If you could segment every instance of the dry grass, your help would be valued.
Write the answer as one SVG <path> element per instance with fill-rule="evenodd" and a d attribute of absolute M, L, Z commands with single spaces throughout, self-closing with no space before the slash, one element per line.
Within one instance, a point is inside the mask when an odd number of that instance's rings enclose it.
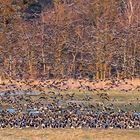
<path fill-rule="evenodd" d="M 23 130 L 17 129 L 3 129 L 5 130 L 0 130 L 0 140 L 129 140 L 127 139 L 134 140 L 139 140 L 140 138 L 140 130 L 129 130 L 111 129 L 104 130 L 102 129 L 47 129 L 43 130 L 27 129 L 21 129 Z"/>

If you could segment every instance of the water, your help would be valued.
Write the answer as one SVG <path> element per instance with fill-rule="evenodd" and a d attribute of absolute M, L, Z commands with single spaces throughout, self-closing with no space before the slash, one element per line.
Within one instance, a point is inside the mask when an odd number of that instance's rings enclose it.
<path fill-rule="evenodd" d="M 30 114 L 39 114 L 40 112 L 35 109 L 27 109 L 26 112 L 28 112 Z"/>
<path fill-rule="evenodd" d="M 135 116 L 136 114 L 136 116 L 140 116 L 140 112 L 136 112 L 132 114 Z"/>
<path fill-rule="evenodd" d="M 10 113 L 15 113 L 16 111 L 17 110 L 13 108 L 9 108 L 5 110 Z"/>
<path fill-rule="evenodd" d="M 39 114 L 40 112 L 38 110 L 34 109 L 28 109 L 22 112 L 24 113 L 35 114 Z M 13 108 L 9 108 L 5 109 L 0 108 L 0 114 L 2 111 L 6 111 L 10 113 L 16 113 L 17 111 L 17 110 Z"/>

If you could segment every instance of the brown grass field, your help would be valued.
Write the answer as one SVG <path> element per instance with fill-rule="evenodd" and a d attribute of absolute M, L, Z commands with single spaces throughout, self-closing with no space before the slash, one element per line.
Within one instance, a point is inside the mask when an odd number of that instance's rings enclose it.
<path fill-rule="evenodd" d="M 2 129 L 4 130 L 0 130 L 0 140 L 129 140 L 140 140 L 140 130 L 129 130 L 111 129 L 104 130 L 102 129 L 42 129 L 37 130 L 33 129 Z"/>

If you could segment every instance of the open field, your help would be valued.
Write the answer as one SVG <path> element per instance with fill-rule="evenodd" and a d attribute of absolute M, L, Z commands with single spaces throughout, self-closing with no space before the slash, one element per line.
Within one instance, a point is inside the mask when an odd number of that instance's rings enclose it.
<path fill-rule="evenodd" d="M 67 102 L 75 102 L 75 103 L 88 105 L 91 104 L 95 106 L 95 108 L 93 108 L 93 110 L 96 109 L 96 105 L 99 104 L 103 104 L 106 106 L 110 106 L 112 103 L 114 106 L 114 108 L 117 112 L 120 107 L 123 109 L 127 111 L 137 110 L 135 111 L 140 112 L 140 91 L 130 91 L 126 92 L 117 90 L 111 90 L 106 92 L 102 91 L 95 92 L 91 91 L 87 91 L 87 90 L 80 91 L 77 89 L 74 89 L 65 91 L 53 90 L 46 90 L 44 94 L 24 95 L 31 98 L 34 102 L 39 101 L 41 97 L 45 97 L 48 99 L 47 102 L 52 102 L 51 96 L 52 98 L 53 96 L 53 91 L 56 95 L 59 94 L 63 95 L 64 99 L 63 101 L 61 100 L 64 106 Z M 0 107 L 7 108 L 15 107 L 14 106 L 14 104 L 5 103 L 1 103 Z M 75 92 L 73 100 L 65 100 L 67 95 L 67 94 L 71 95 Z M 108 95 L 109 99 L 110 100 L 107 100 L 99 96 L 103 93 L 105 93 Z M 90 100 L 86 101 L 86 99 L 85 99 L 87 96 L 91 98 Z M 52 93 L 48 93 L 48 92 L 52 92 Z M 44 102 L 46 102 L 45 99 Z M 22 101 L 21 102 L 22 104 Z"/>
<path fill-rule="evenodd" d="M 132 130 L 126 129 L 128 130 L 114 129 L 50 129 L 22 129 L 16 128 L 18 129 L 11 129 L 7 128 L 5 129 L 1 129 L 0 132 L 0 140 L 129 140 L 127 139 L 134 140 L 139 140 L 140 138 L 140 130 Z M 71 90 L 68 90 L 66 93 L 69 94 L 75 93 L 75 97 L 73 101 L 78 103 L 82 102 L 86 105 L 86 101 L 83 101 L 83 98 L 87 95 L 92 97 L 91 101 L 87 101 L 87 105 L 89 103 L 94 104 L 99 103 L 103 103 L 106 105 L 110 105 L 108 104 L 113 103 L 115 108 L 119 108 L 126 110 L 136 110 L 140 113 L 140 92 L 138 91 L 130 91 L 126 93 L 126 92 L 116 90 L 108 91 L 109 101 L 104 100 L 100 98 L 97 92 L 85 91 L 79 91 L 75 89 Z M 35 101 L 37 100 L 42 96 L 52 97 L 52 94 L 41 94 L 39 95 L 33 95 L 29 96 Z M 52 90 L 56 93 L 58 92 L 61 94 L 65 97 L 65 92 L 63 91 L 61 92 L 56 90 Z"/>
<path fill-rule="evenodd" d="M 95 92 L 91 91 L 83 90 L 85 91 L 80 91 L 76 89 L 72 89 L 74 90 L 68 90 L 65 92 L 66 91 L 50 90 L 53 92 L 62 94 L 64 97 L 65 99 L 66 94 L 72 95 L 74 92 L 74 99 L 71 101 L 69 102 L 83 103 L 88 105 L 89 104 L 95 105 L 96 107 L 96 104 L 103 104 L 107 106 L 111 104 L 113 104 L 116 111 L 117 110 L 121 107 L 123 109 L 128 111 L 135 110 L 138 112 L 140 112 L 140 91 L 130 91 L 126 92 L 117 90 L 111 90 L 106 92 L 102 91 Z M 29 96 L 34 100 L 36 100 L 40 98 L 40 97 L 44 97 L 44 96 L 48 97 L 48 98 L 52 96 L 52 94 L 48 95 L 49 94 L 41 94 L 39 95 L 35 95 Z M 109 100 L 104 99 L 101 97 L 99 96 L 103 93 L 106 93 L 108 95 L 109 99 Z M 92 98 L 88 101 L 87 102 L 85 98 L 87 97 L 87 96 Z"/>
<path fill-rule="evenodd" d="M 95 112 L 99 107 L 102 111 L 103 107 L 106 107 L 113 108 L 113 110 L 117 112 L 121 109 L 125 111 L 132 111 L 140 112 L 140 91 L 136 90 L 124 91 L 117 89 L 113 89 L 105 91 L 103 90 L 98 89 L 94 91 L 90 91 L 85 89 L 81 90 L 74 88 L 65 90 L 51 89 L 44 88 L 42 93 L 39 90 L 33 89 L 34 94 L 27 95 L 23 96 L 27 99 L 31 99 L 33 103 L 36 102 L 40 102 L 44 104 L 54 102 L 52 97 L 57 97 L 61 102 L 62 106 L 66 106 L 69 102 L 74 102 L 81 105 L 89 107 L 91 105 L 95 106 L 92 108 Z M 100 128 L 94 129 L 78 129 L 80 128 L 72 129 L 59 129 L 55 128 L 55 129 L 50 128 L 40 129 L 42 128 L 34 129 L 30 128 L 22 129 L 16 128 L 12 129 L 8 128 L 3 128 L 5 129 L 0 129 L 0 140 L 129 140 L 127 139 L 134 140 L 139 140 L 140 138 L 140 130 L 130 129 L 98 129 Z M 0 107 L 5 108 L 16 108 L 16 104 L 18 104 L 19 103 L 11 104 L 11 102 L 1 102 Z M 67 95 L 73 95 L 74 92 L 74 95 L 73 99 L 67 98 Z M 105 95 L 109 98 L 108 99 L 102 98 L 101 94 L 107 94 Z M 26 102 L 21 100 L 20 103 L 23 104 Z M 87 97 L 91 99 L 87 101 Z M 63 98 L 61 100 L 61 96 L 62 94 Z M 22 89 L 20 92 L 22 93 Z M 41 97 L 45 97 L 45 99 L 43 98 Z"/>
<path fill-rule="evenodd" d="M 127 139 L 134 140 L 139 140 L 140 138 L 140 130 L 131 130 L 109 129 L 105 130 L 101 129 L 45 129 L 41 130 L 29 129 L 21 129 L 23 130 L 17 129 L 2 129 L 4 130 L 0 130 L 0 140 L 129 140 Z"/>
<path fill-rule="evenodd" d="M 55 92 L 56 95 L 59 94 L 63 95 L 64 99 L 66 99 L 66 94 L 73 95 L 71 94 L 75 93 L 74 96 L 73 100 L 64 100 L 62 101 L 63 105 L 67 104 L 69 102 L 74 102 L 79 104 L 83 104 L 87 105 L 87 106 L 91 104 L 95 106 L 95 108 L 92 109 L 94 110 L 98 109 L 96 107 L 98 104 L 104 104 L 105 106 L 109 106 L 112 104 L 113 104 L 114 110 L 118 111 L 120 108 L 127 111 L 132 111 L 137 110 L 135 111 L 140 112 L 140 91 L 128 91 L 127 93 L 123 91 L 115 90 L 111 90 L 106 92 L 102 91 L 96 92 L 88 91 L 86 90 L 80 91 L 77 89 L 74 89 L 65 91 L 53 90 L 46 90 L 45 94 L 40 94 L 28 95 L 24 95 L 31 98 L 34 102 L 39 101 L 41 97 L 45 97 L 48 98 L 47 102 L 52 102 L 51 99 L 51 97 L 54 95 L 51 93 L 48 94 L 48 92 Z M 2 108 L 13 108 L 14 106 L 14 104 L 1 103 L 0 106 Z M 109 100 L 104 99 L 101 97 L 99 96 L 103 93 L 107 93 Z M 85 99 L 87 96 L 91 98 L 90 100 L 86 101 L 86 99 Z M 46 102 L 45 100 L 44 102 Z M 22 104 L 22 101 L 21 102 Z"/>

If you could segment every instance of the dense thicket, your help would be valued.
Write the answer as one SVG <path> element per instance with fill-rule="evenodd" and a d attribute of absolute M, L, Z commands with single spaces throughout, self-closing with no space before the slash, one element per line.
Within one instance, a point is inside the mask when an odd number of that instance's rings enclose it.
<path fill-rule="evenodd" d="M 93 79 L 105 79 L 113 77 L 122 78 L 128 77 L 129 78 L 140 76 L 140 7 L 139 0 L 1 0 L 0 3 L 0 73 L 2 78 L 11 78 L 15 79 L 19 78 L 23 79 L 29 77 L 34 79 L 47 78 L 76 78 L 80 77 Z"/>

